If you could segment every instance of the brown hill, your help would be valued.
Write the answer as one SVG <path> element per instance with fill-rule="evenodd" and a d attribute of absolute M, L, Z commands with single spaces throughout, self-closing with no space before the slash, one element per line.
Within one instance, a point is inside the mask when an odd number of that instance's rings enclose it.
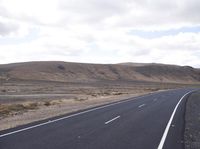
<path fill-rule="evenodd" d="M 57 61 L 49 61 L 47 62 L 33 62 L 17 63 L 0 65 L 0 79 L 7 80 L 11 79 L 34 80 L 56 81 L 67 82 L 85 82 L 107 80 L 124 80 L 129 81 L 129 80 L 133 81 L 138 80 L 144 81 L 163 82 L 186 83 L 200 83 L 200 70 L 187 66 L 166 65 L 162 64 L 144 64 L 132 63 L 110 64 L 95 64 L 73 63 Z"/>

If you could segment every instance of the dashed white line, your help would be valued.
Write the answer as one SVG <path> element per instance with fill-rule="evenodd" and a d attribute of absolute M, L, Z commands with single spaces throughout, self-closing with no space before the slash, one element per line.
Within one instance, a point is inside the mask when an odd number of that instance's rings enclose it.
<path fill-rule="evenodd" d="M 177 104 L 172 114 L 168 123 L 166 127 L 163 135 L 159 144 L 158 148 L 156 149 L 163 149 L 164 144 L 168 133 L 169 131 L 169 129 L 171 125 L 173 119 L 177 109 L 179 105 L 184 98 L 186 96 L 192 92 L 194 91 L 191 91 L 187 93 L 183 96 L 182 97 Z"/>
<path fill-rule="evenodd" d="M 147 104 L 143 104 L 139 106 L 137 107 L 140 108 L 146 105 Z"/>
<path fill-rule="evenodd" d="M 104 125 L 108 124 L 117 119 L 121 117 L 119 116 L 116 117 L 104 123 L 106 124 Z"/>

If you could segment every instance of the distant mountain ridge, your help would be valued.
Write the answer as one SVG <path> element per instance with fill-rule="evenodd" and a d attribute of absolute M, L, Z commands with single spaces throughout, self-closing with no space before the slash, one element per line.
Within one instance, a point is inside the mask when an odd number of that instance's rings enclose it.
<path fill-rule="evenodd" d="M 40 61 L 36 62 L 28 62 L 20 63 L 6 64 L 0 65 L 0 79 L 7 80 L 11 79 L 34 80 L 56 81 L 65 82 L 80 82 L 84 81 L 88 82 L 90 81 L 113 80 L 118 80 L 135 81 L 135 80 L 142 81 L 160 82 L 183 83 L 200 83 L 200 70 L 189 66 L 183 66 L 171 65 L 148 63 L 150 64 L 134 63 L 107 64 L 95 64 L 77 63 L 57 61 Z"/>

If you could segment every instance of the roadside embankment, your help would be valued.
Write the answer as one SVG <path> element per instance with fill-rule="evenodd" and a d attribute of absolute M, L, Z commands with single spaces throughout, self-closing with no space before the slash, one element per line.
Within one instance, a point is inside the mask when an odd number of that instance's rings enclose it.
<path fill-rule="evenodd" d="M 189 97 L 187 101 L 186 107 L 185 120 L 185 130 L 184 137 L 185 145 L 185 149 L 200 149 L 200 91 L 193 93 L 189 96 Z"/>

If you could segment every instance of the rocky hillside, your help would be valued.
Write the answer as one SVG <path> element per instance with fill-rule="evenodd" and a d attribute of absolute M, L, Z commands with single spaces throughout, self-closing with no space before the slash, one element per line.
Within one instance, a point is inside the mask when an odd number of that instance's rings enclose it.
<path fill-rule="evenodd" d="M 144 81 L 163 82 L 186 83 L 200 83 L 200 70 L 187 66 L 166 65 L 162 64 L 142 64 L 132 63 L 110 64 L 95 64 L 73 63 L 57 61 L 49 61 L 47 62 L 31 62 L 8 64 L 0 65 L 0 79 L 3 80 L 17 79 L 30 80 L 41 80 L 50 81 L 73 82 L 83 82 L 107 80 L 124 80 L 128 81 L 129 80 L 133 81 L 138 80 Z"/>

